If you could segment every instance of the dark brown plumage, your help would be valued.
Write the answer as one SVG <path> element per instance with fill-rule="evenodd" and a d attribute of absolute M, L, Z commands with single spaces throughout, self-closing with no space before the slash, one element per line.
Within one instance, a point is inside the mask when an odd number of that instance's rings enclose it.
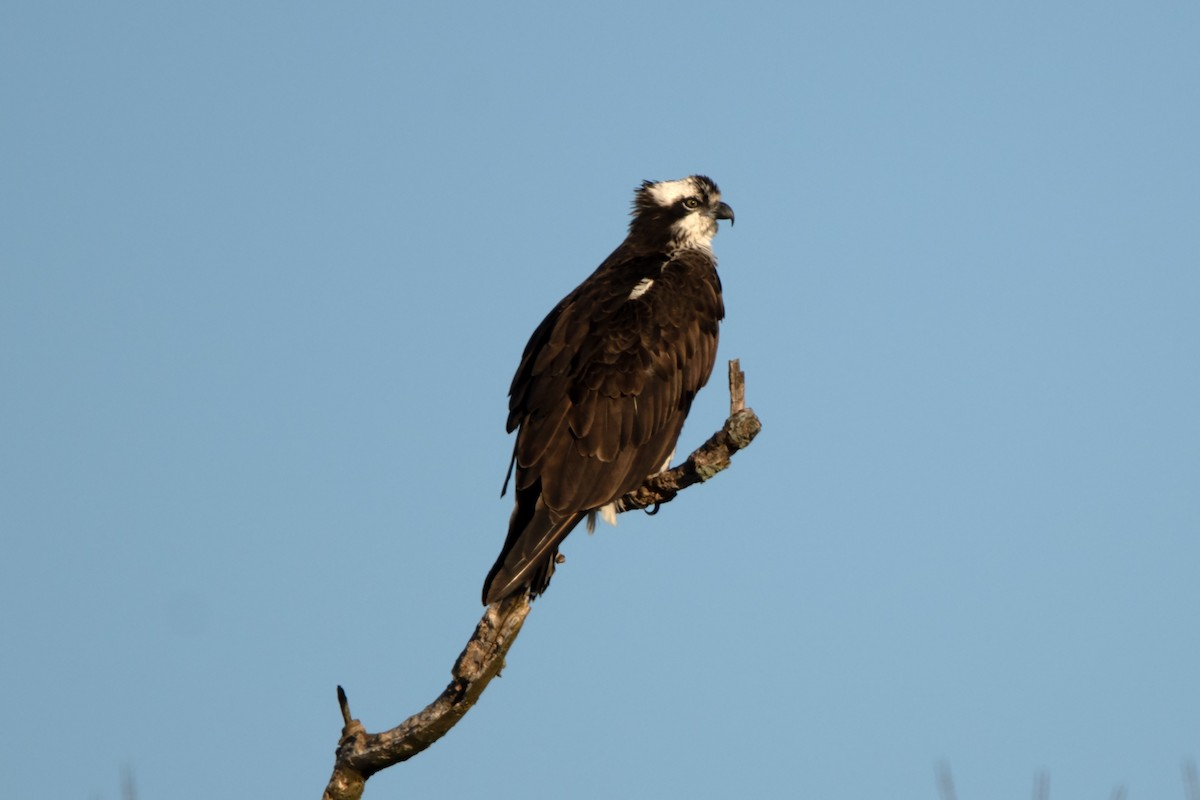
<path fill-rule="evenodd" d="M 524 590 L 535 596 L 545 590 L 553 573 L 559 544 L 584 517 L 614 503 L 667 465 L 696 392 L 706 383 L 715 361 L 719 323 L 724 313 L 720 282 L 710 244 L 719 219 L 734 219 L 713 181 L 702 175 L 675 181 L 642 184 L 636 195 L 628 238 L 586 280 L 555 306 L 530 337 L 510 389 L 508 431 L 518 431 L 510 472 L 515 465 L 515 505 L 504 546 L 483 587 L 485 605 Z"/>

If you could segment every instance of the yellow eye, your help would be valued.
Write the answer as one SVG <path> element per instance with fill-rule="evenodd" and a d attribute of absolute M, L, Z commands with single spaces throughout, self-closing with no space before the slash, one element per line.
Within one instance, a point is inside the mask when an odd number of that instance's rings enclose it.
<path fill-rule="evenodd" d="M 693 210 L 697 209 L 700 205 L 700 201 L 696 198 L 690 197 L 683 200 L 683 204 L 686 209 Z"/>

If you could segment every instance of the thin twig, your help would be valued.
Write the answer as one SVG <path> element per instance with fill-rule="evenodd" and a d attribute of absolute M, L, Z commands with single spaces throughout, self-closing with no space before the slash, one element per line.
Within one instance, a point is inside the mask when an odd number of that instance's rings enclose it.
<path fill-rule="evenodd" d="M 731 359 L 728 364 L 730 393 L 730 417 L 734 416 L 745 408 L 745 374 L 740 368 L 740 359 Z"/>
<path fill-rule="evenodd" d="M 1043 770 L 1039 770 L 1035 775 L 1033 796 L 1035 800 L 1048 800 L 1049 796 L 1049 788 L 1050 778 L 1049 773 Z"/>
<path fill-rule="evenodd" d="M 338 700 L 344 723 L 344 725 L 349 725 L 353 720 L 349 707 L 347 696 L 342 686 L 338 685 L 337 690 Z"/>
<path fill-rule="evenodd" d="M 1183 766 L 1185 793 L 1188 800 L 1200 800 L 1200 777 L 1198 777 L 1196 763 L 1193 759 L 1187 759 Z"/>
<path fill-rule="evenodd" d="M 937 772 L 937 784 L 942 800 L 956 800 L 956 793 L 954 779 L 948 763 L 943 762 L 938 765 Z"/>

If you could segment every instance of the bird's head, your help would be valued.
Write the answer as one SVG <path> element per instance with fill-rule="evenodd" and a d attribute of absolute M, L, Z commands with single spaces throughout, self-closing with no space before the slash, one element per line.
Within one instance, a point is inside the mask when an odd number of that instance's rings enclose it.
<path fill-rule="evenodd" d="M 730 206 L 721 201 L 720 190 L 712 180 L 703 175 L 694 175 L 682 179 L 657 182 L 645 181 L 636 192 L 629 235 L 650 245 L 678 249 L 710 249 L 712 237 L 717 233 L 719 219 L 734 221 L 734 213 Z"/>

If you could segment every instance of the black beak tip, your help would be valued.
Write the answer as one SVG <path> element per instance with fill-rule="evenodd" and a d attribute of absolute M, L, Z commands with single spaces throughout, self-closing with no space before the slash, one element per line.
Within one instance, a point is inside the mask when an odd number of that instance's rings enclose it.
<path fill-rule="evenodd" d="M 730 221 L 731 226 L 735 224 L 735 217 L 733 209 L 728 204 L 721 202 L 718 207 L 716 214 L 716 219 L 724 219 Z"/>

